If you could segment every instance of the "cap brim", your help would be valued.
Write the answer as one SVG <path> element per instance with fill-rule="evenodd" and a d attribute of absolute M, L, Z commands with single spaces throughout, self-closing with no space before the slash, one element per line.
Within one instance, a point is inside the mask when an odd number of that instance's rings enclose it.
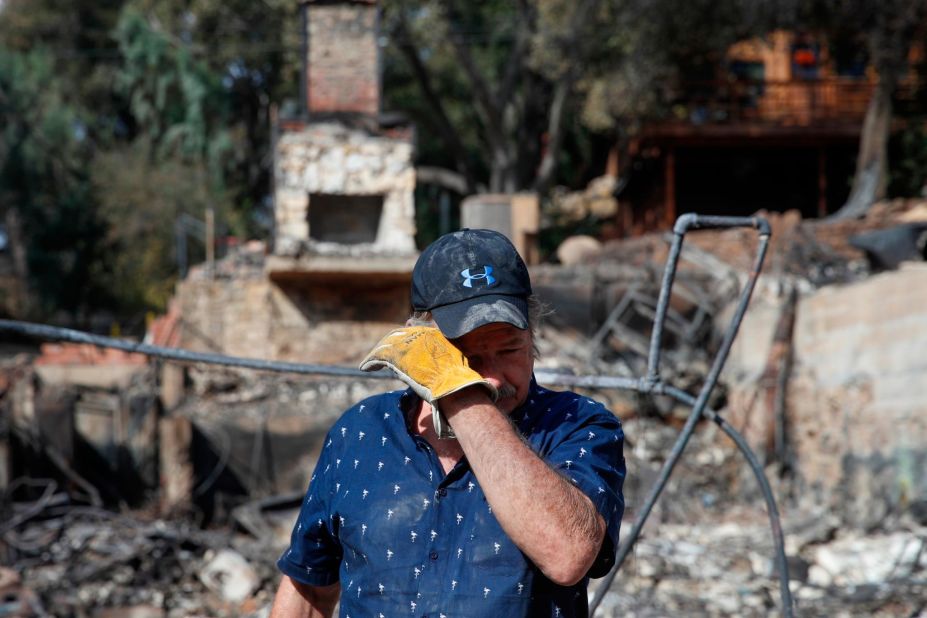
<path fill-rule="evenodd" d="M 456 303 L 431 309 L 432 318 L 446 338 L 453 339 L 460 337 L 482 326 L 493 323 L 508 323 L 520 329 L 527 329 L 529 324 L 527 303 L 524 298 L 507 295 L 494 295 L 490 294 L 476 297 Z"/>

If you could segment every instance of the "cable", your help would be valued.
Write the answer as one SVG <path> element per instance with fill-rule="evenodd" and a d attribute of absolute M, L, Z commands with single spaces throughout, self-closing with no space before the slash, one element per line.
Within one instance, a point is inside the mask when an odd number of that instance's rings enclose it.
<path fill-rule="evenodd" d="M 780 516 L 776 504 L 774 495 L 770 484 L 761 464 L 742 435 L 732 427 L 716 412 L 707 407 L 703 412 L 706 418 L 714 422 L 732 439 L 747 461 L 759 485 L 765 501 L 772 534 L 780 586 L 780 596 L 783 607 L 783 615 L 790 618 L 793 614 L 793 602 L 789 585 L 788 565 Z M 667 387 L 667 393 L 679 401 L 693 406 L 695 401 L 688 393 L 672 387 Z"/>
<path fill-rule="evenodd" d="M 326 365 L 318 365 L 235 357 L 216 354 L 196 352 L 177 348 L 169 348 L 109 337 L 95 335 L 75 330 L 32 323 L 9 320 L 0 320 L 0 332 L 7 332 L 45 340 L 64 341 L 117 349 L 131 353 L 135 353 L 187 363 L 204 363 L 268 371 L 345 377 L 379 379 L 393 379 L 393 375 L 385 371 L 373 372 L 363 372 L 357 369 Z"/>
<path fill-rule="evenodd" d="M 43 340 L 63 341 L 116 349 L 131 353 L 136 353 L 183 363 L 204 363 L 263 371 L 352 378 L 391 380 L 396 378 L 388 371 L 367 372 L 347 367 L 287 362 L 229 356 L 220 354 L 195 352 L 178 348 L 170 348 L 92 334 L 70 329 L 14 320 L 0 320 L 0 333 L 5 332 Z M 639 380 L 621 377 L 588 375 L 578 375 L 539 369 L 534 372 L 538 381 L 547 384 L 591 388 L 637 389 L 641 385 Z"/>

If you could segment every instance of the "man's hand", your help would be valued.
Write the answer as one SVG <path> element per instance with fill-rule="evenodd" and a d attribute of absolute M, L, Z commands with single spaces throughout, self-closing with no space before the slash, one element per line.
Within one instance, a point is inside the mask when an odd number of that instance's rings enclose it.
<path fill-rule="evenodd" d="M 450 427 L 439 411 L 437 403 L 441 398 L 471 386 L 480 385 L 486 388 L 494 402 L 499 397 L 495 387 L 470 367 L 465 356 L 434 327 L 406 327 L 393 331 L 384 337 L 362 362 L 360 368 L 365 371 L 377 370 L 385 367 L 394 372 L 398 378 L 410 386 L 415 392 L 432 406 L 435 429 L 440 438 L 454 437 Z"/>

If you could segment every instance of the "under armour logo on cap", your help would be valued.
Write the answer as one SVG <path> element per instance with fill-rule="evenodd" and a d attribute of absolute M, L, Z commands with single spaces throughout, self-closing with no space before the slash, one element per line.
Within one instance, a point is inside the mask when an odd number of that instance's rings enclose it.
<path fill-rule="evenodd" d="M 464 279 L 462 286 L 472 288 L 474 281 L 482 281 L 486 287 L 492 286 L 497 280 L 492 276 L 493 266 L 487 265 L 482 267 L 484 271 L 481 273 L 471 274 L 471 269 L 467 268 L 459 273 Z"/>

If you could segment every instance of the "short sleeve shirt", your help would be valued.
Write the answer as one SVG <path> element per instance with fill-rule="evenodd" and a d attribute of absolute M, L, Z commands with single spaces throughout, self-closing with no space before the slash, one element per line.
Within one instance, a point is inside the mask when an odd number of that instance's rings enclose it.
<path fill-rule="evenodd" d="M 528 400 L 511 415 L 517 428 L 534 451 L 589 497 L 608 525 L 603 546 L 587 577 L 573 586 L 560 586 L 548 580 L 504 533 L 465 457 L 446 476 L 435 452 L 425 439 L 408 431 L 405 412 L 416 402 L 412 391 L 397 391 L 370 398 L 348 410 L 329 431 L 292 534 L 291 544 L 276 564 L 281 571 L 298 582 L 319 586 L 341 582 L 341 616 L 464 618 L 476 616 L 586 616 L 588 577 L 603 577 L 613 565 L 624 504 L 622 489 L 625 471 L 621 422 L 601 404 L 578 394 L 543 389 L 532 380 Z"/>

